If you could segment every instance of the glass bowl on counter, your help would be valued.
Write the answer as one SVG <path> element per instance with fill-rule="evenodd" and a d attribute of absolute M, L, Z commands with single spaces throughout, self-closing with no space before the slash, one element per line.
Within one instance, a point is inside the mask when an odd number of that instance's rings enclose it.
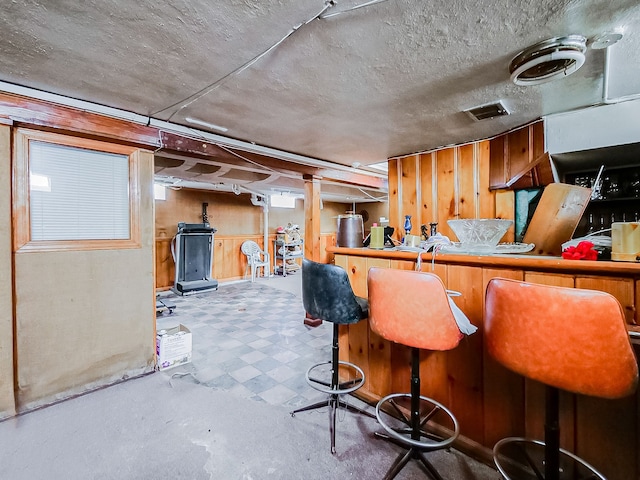
<path fill-rule="evenodd" d="M 495 252 L 498 244 L 509 228 L 513 224 L 513 220 L 499 219 L 457 219 L 446 221 L 457 237 L 460 243 L 460 250 L 467 253 L 482 254 L 490 254 Z"/>

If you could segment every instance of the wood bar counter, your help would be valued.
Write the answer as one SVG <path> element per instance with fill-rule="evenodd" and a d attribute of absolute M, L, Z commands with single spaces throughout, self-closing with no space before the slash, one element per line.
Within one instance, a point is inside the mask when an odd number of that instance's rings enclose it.
<path fill-rule="evenodd" d="M 483 305 L 485 288 L 491 278 L 500 277 L 551 285 L 598 290 L 610 293 L 619 300 L 625 312 L 629 331 L 640 332 L 638 313 L 640 306 L 640 264 L 602 261 L 575 261 L 531 255 L 500 255 L 482 256 L 438 253 L 434 260 L 432 255 L 422 253 L 421 271 L 432 271 L 442 279 L 447 288 L 461 292 L 461 296 L 455 298 L 456 303 L 478 329 L 476 333 L 463 339 L 457 348 L 449 352 L 425 354 L 421 361 L 422 393 L 447 405 L 460 421 L 462 435 L 456 447 L 479 459 L 490 462 L 493 445 L 503 437 L 522 436 L 543 439 L 544 387 L 540 384 L 524 379 L 500 366 L 487 355 L 483 342 Z M 561 398 L 561 446 L 590 462 L 610 480 L 640 479 L 640 398 L 638 394 L 619 400 L 605 400 L 562 392 Z M 340 351 L 342 356 L 363 368 L 368 381 L 358 392 L 363 399 L 372 402 L 390 393 L 406 391 L 410 375 L 410 349 L 387 342 L 370 330 L 367 321 L 341 328 Z M 414 270 L 417 264 L 417 253 L 405 251 L 328 247 L 327 252 L 335 254 L 335 262 L 347 271 L 356 295 L 367 297 L 367 270 L 373 266 Z M 636 345 L 636 355 L 640 355 L 640 348 Z"/>

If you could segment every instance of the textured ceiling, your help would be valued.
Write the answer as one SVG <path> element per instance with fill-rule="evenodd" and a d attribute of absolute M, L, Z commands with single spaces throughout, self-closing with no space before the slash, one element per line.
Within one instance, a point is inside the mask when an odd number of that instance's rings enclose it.
<path fill-rule="evenodd" d="M 387 158 L 490 137 L 549 114 L 602 103 L 606 50 L 588 49 L 585 65 L 572 76 L 538 86 L 517 86 L 509 81 L 508 63 L 518 52 L 540 40 L 576 33 L 591 39 L 605 32 L 620 31 L 625 36 L 610 49 L 609 98 L 640 93 L 640 3 L 636 0 L 496 0 L 491 2 L 460 0 L 391 0 L 376 2 L 345 0 L 332 5 L 320 0 L 230 0 L 222 3 L 208 0 L 60 0 L 54 1 L 6 0 L 0 10 L 0 81 L 84 100 L 188 126 L 187 117 L 227 127 L 221 135 L 343 165 L 378 163 Z M 502 99 L 512 115 L 476 122 L 463 112 L 468 108 Z M 266 50 L 282 40 L 281 44 L 261 56 Z M 366 7 L 347 11 L 368 2 Z"/>

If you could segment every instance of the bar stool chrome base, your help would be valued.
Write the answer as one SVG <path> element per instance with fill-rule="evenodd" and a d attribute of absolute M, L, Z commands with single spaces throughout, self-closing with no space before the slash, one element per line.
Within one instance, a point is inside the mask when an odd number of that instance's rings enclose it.
<path fill-rule="evenodd" d="M 544 480 L 545 462 L 545 442 L 538 440 L 533 440 L 520 437 L 508 437 L 497 442 L 493 449 L 494 463 L 505 480 Z M 592 466 L 577 456 L 560 447 L 558 480 L 606 480 L 606 478 Z"/>
<path fill-rule="evenodd" d="M 376 433 L 376 436 L 387 439 L 398 445 L 409 448 L 407 452 L 400 455 L 385 476 L 385 480 L 392 480 L 412 458 L 420 460 L 431 476 L 437 480 L 442 480 L 441 476 L 425 456 L 424 452 L 448 448 L 459 435 L 459 424 L 452 412 L 439 402 L 424 396 L 419 396 L 419 406 L 417 411 L 419 422 L 412 422 L 411 408 L 412 402 L 416 400 L 408 393 L 397 393 L 386 396 L 379 401 L 376 407 L 376 418 L 388 435 Z M 406 399 L 402 403 L 406 405 L 404 408 L 399 404 L 398 399 Z"/>
<path fill-rule="evenodd" d="M 333 331 L 332 360 L 315 364 L 306 371 L 306 381 L 312 388 L 329 395 L 329 398 L 295 410 L 290 413 L 293 418 L 297 413 L 328 406 L 330 419 L 329 426 L 331 441 L 331 454 L 336 453 L 335 444 L 336 422 L 336 410 L 340 407 L 375 418 L 374 414 L 348 403 L 339 397 L 352 393 L 364 385 L 365 377 L 363 370 L 355 364 L 344 361 L 339 361 L 339 346 L 338 341 L 339 325 L 334 323 Z M 350 378 L 344 381 L 340 381 L 340 367 L 344 367 L 348 371 L 354 373 L 349 375 Z M 327 367 L 324 377 L 315 377 L 314 373 L 318 374 L 323 366 Z"/>

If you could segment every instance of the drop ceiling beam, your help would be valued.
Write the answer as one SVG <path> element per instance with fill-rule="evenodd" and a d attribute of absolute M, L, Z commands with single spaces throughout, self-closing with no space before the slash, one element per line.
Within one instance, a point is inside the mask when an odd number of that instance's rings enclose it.
<path fill-rule="evenodd" d="M 0 92 L 0 118 L 10 119 L 17 126 L 36 127 L 61 133 L 71 133 L 91 138 L 107 138 L 120 142 L 154 149 L 160 147 L 160 141 L 157 129 L 133 122 L 106 116 L 27 97 Z"/>
<path fill-rule="evenodd" d="M 22 126 L 78 135 L 90 138 L 110 139 L 114 141 L 156 150 L 160 149 L 187 154 L 203 159 L 210 159 L 256 171 L 260 165 L 265 170 L 274 170 L 286 175 L 310 175 L 332 181 L 363 187 L 378 189 L 387 189 L 387 180 L 381 176 L 367 175 L 345 169 L 312 166 L 228 147 L 222 148 L 213 142 L 189 137 L 176 133 L 165 131 L 158 127 L 149 126 L 129 120 L 112 117 L 17 94 L 0 92 L 0 120 Z M 323 165 L 329 162 L 318 161 Z"/>
<path fill-rule="evenodd" d="M 230 163 L 236 166 L 254 170 L 261 166 L 266 170 L 274 170 L 285 175 L 309 175 L 326 180 L 376 189 L 387 189 L 387 180 L 381 176 L 365 175 L 347 167 L 343 170 L 312 166 L 253 153 L 227 147 L 223 148 L 214 143 L 201 139 L 189 138 L 170 132 L 163 131 L 161 134 L 163 150 L 197 156 L 202 159 L 209 157 L 215 161 Z"/>

